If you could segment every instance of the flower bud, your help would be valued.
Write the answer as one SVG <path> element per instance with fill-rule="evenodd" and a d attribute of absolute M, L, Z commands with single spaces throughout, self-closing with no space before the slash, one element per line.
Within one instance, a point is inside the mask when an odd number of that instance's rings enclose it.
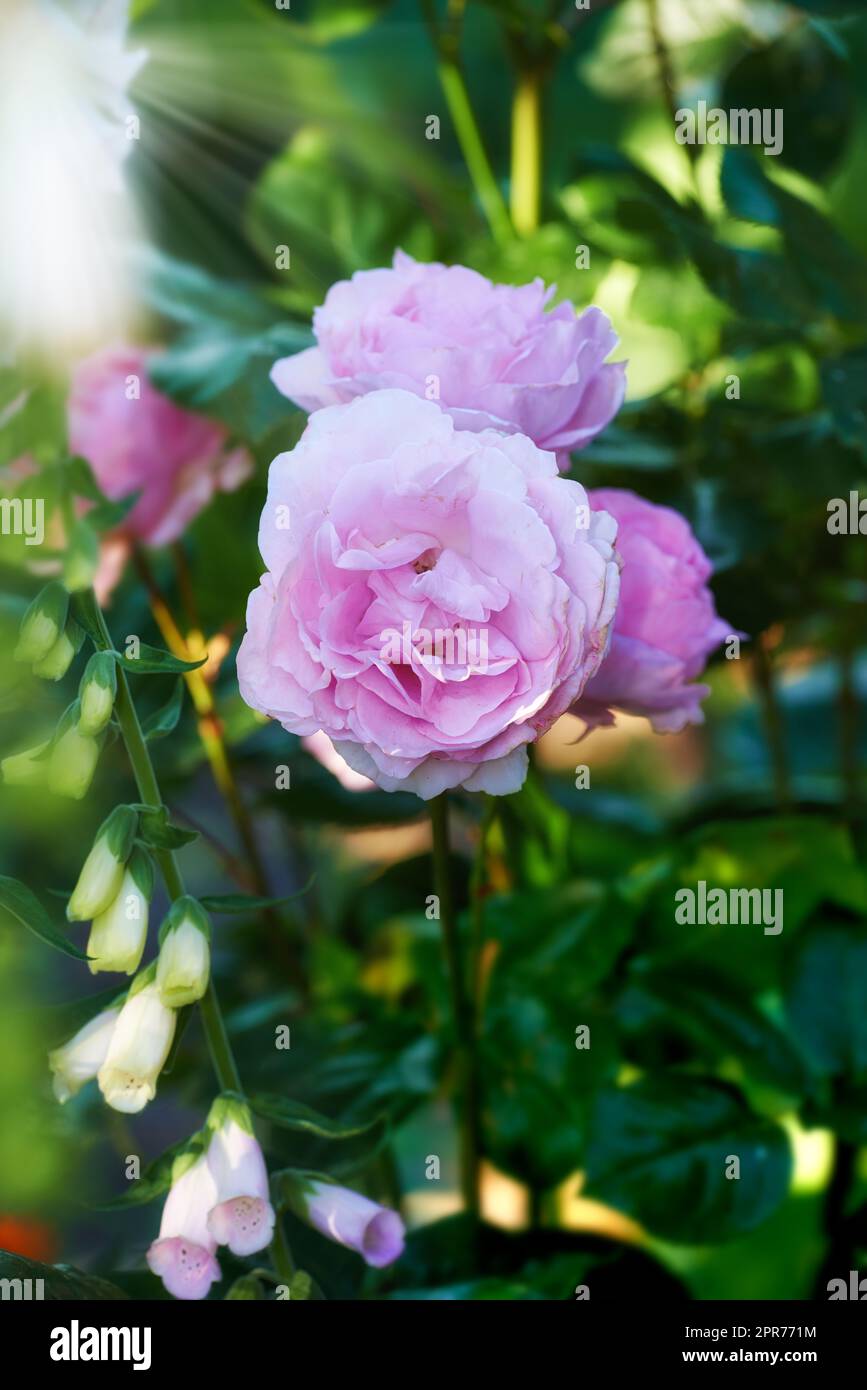
<path fill-rule="evenodd" d="M 201 999 L 207 990 L 210 970 L 210 927 L 207 915 L 198 902 L 190 896 L 183 896 L 173 903 L 160 929 L 160 949 L 157 965 L 156 979 L 161 998 L 166 1006 L 177 1009 Z"/>
<path fill-rule="evenodd" d="M 0 761 L 0 770 L 4 782 L 9 785 L 30 786 L 42 785 L 47 768 L 47 759 L 41 756 L 49 746 L 48 741 L 21 752 L 9 756 Z"/>
<path fill-rule="evenodd" d="M 94 1078 L 105 1059 L 114 1028 L 122 1008 L 119 1004 L 98 1014 L 81 1028 L 67 1043 L 50 1053 L 48 1059 L 53 1078 L 53 1087 L 56 1098 L 62 1104 L 77 1093 L 86 1082 Z"/>
<path fill-rule="evenodd" d="M 120 891 L 124 875 L 124 867 L 129 857 L 137 826 L 137 814 L 129 806 L 121 805 L 114 810 L 100 828 L 81 871 L 75 888 L 67 906 L 67 918 L 71 921 L 89 920 L 97 917 L 111 906 Z"/>
<path fill-rule="evenodd" d="M 79 686 L 79 697 L 80 707 L 78 728 L 83 735 L 95 736 L 102 732 L 110 720 L 115 700 L 117 680 L 115 658 L 108 652 L 95 652 L 88 662 Z"/>
<path fill-rule="evenodd" d="M 364 1196 L 318 1175 L 288 1170 L 281 1174 L 281 1193 L 296 1214 L 326 1237 L 355 1251 L 372 1267 L 381 1268 L 394 1262 L 403 1253 L 405 1229 L 398 1213 L 381 1206 Z"/>
<path fill-rule="evenodd" d="M 73 619 L 69 618 L 63 631 L 44 657 L 33 664 L 33 673 L 40 678 L 58 681 L 65 675 L 81 646 L 84 639 L 84 631 Z"/>
<path fill-rule="evenodd" d="M 14 661 L 35 663 L 45 657 L 63 632 L 67 619 L 69 596 L 64 586 L 55 580 L 42 589 L 27 609 L 21 624 L 18 642 L 14 652 Z"/>
<path fill-rule="evenodd" d="M 162 1003 L 154 978 L 154 970 L 151 966 L 134 980 L 113 1031 L 106 1057 L 98 1072 L 99 1087 L 108 1105 L 122 1113 L 133 1114 L 140 1112 L 156 1093 L 157 1079 L 169 1055 L 176 1027 L 176 1013 Z"/>
<path fill-rule="evenodd" d="M 90 586 L 98 569 L 100 556 L 99 539 L 92 527 L 84 521 L 78 520 L 67 543 L 63 564 L 63 576 L 64 584 L 70 592 L 78 592 Z"/>
<path fill-rule="evenodd" d="M 79 800 L 85 796 L 90 786 L 98 761 L 100 746 L 97 740 L 81 734 L 77 726 L 77 700 L 71 718 L 63 721 L 53 744 L 48 762 L 48 788 L 56 794 Z"/>
<path fill-rule="evenodd" d="M 207 1152 L 207 1159 L 216 1184 L 215 1199 L 207 1218 L 207 1228 L 219 1244 L 226 1244 L 235 1256 L 248 1256 L 265 1248 L 271 1242 L 276 1216 L 270 1202 L 267 1171 L 261 1149 L 253 1133 L 252 1121 L 248 1108 L 238 1096 L 224 1095 L 215 1100 L 208 1117 L 207 1126 L 212 1135 Z"/>
<path fill-rule="evenodd" d="M 153 868 L 149 856 L 140 847 L 134 847 L 124 873 L 119 893 L 110 905 L 93 920 L 87 947 L 89 969 L 92 974 L 109 971 L 121 972 L 131 975 L 137 970 L 143 954 L 147 936 L 149 900 L 153 890 Z"/>

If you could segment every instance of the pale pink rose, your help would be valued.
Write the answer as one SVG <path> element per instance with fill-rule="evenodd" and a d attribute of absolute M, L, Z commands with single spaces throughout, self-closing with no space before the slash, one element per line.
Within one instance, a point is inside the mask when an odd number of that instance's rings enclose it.
<path fill-rule="evenodd" d="M 585 447 L 609 422 L 623 403 L 626 364 L 605 362 L 619 340 L 604 312 L 592 306 L 579 315 L 567 301 L 546 312 L 546 304 L 555 291 L 538 279 L 524 286 L 496 285 L 467 267 L 420 263 L 397 250 L 392 268 L 362 271 L 332 287 L 313 317 L 318 346 L 276 362 L 271 378 L 282 393 L 308 412 L 382 388 L 398 387 L 439 402 L 462 429 L 496 428 L 525 434 L 540 447 L 557 452 L 561 467 L 569 467 L 569 452 Z"/>
<path fill-rule="evenodd" d="M 303 746 L 321 765 L 331 772 L 346 790 L 365 792 L 373 789 L 376 785 L 371 779 L 354 771 L 337 751 L 329 737 L 321 730 L 300 740 Z"/>
<path fill-rule="evenodd" d="M 275 1221 L 275 1214 L 270 1203 L 267 1172 L 261 1149 L 253 1134 L 230 1117 L 214 1133 L 207 1151 L 207 1159 L 216 1187 L 215 1200 L 207 1219 L 208 1230 L 218 1243 L 228 1245 L 231 1251 L 238 1256 L 248 1256 L 263 1249 L 271 1242 Z"/>
<path fill-rule="evenodd" d="M 616 526 L 604 512 L 591 512 L 582 486 L 559 475 L 554 457 L 520 435 L 461 431 L 439 407 L 406 391 L 381 391 L 314 413 L 298 446 L 273 461 L 258 540 L 267 571 L 248 602 L 247 631 L 237 659 L 241 692 L 247 703 L 303 737 L 324 729 L 348 764 L 387 790 L 410 789 L 426 800 L 455 785 L 502 795 L 519 789 L 526 775 L 527 749 L 576 699 L 604 655 L 617 600 L 618 569 L 613 550 Z"/>
<path fill-rule="evenodd" d="M 704 722 L 700 703 L 709 693 L 709 686 L 691 683 L 703 672 L 709 653 L 731 633 L 731 628 L 717 615 L 713 597 L 707 583 L 713 568 L 684 517 L 672 509 L 650 503 L 628 490 L 600 489 L 589 494 L 592 506 L 617 520 L 617 549 L 623 562 L 620 594 L 610 651 L 572 710 L 591 725 L 614 723 L 613 710 L 647 717 L 657 732 L 677 732 L 687 724 Z"/>
<path fill-rule="evenodd" d="M 117 347 L 97 353 L 81 362 L 74 371 L 67 408 L 70 451 L 88 460 L 106 497 L 116 501 L 138 491 L 141 495 L 119 528 L 122 535 L 156 547 L 177 539 L 218 491 L 233 491 L 251 471 L 251 459 L 244 448 L 229 448 L 227 432 L 222 426 L 177 406 L 151 384 L 146 371 L 155 351 L 136 347 Z"/>
<path fill-rule="evenodd" d="M 195 1300 L 206 1298 L 213 1282 L 222 1276 L 215 1255 L 217 1241 L 208 1228 L 208 1215 L 217 1200 L 216 1183 L 206 1156 L 202 1155 L 189 1166 L 189 1158 L 180 1160 L 177 1166 L 183 1170 L 181 1175 L 173 1181 L 163 1209 L 159 1237 L 151 1245 L 147 1253 L 147 1263 L 152 1272 L 161 1278 L 168 1292 L 178 1299 Z"/>

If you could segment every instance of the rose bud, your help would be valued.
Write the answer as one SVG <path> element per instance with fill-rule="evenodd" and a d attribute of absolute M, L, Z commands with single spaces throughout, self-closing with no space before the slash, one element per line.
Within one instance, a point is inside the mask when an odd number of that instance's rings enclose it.
<path fill-rule="evenodd" d="M 221 1271 L 214 1254 L 217 1242 L 208 1229 L 208 1215 L 216 1200 L 216 1185 L 206 1157 L 187 1152 L 174 1161 L 171 1187 L 163 1209 L 159 1236 L 150 1246 L 146 1256 L 149 1269 L 161 1279 L 168 1292 L 178 1299 L 198 1300 L 206 1297 L 213 1282 L 221 1278 Z"/>
<path fill-rule="evenodd" d="M 261 1149 L 254 1135 L 251 1117 L 246 1105 L 237 1098 L 225 1096 L 215 1101 L 207 1120 L 212 1137 L 207 1153 L 208 1161 L 215 1180 L 217 1193 L 215 1204 L 208 1216 L 208 1229 L 219 1244 L 226 1244 L 235 1255 L 248 1256 L 263 1249 L 271 1242 L 275 1221 L 275 1214 L 270 1202 L 267 1172 Z"/>
<path fill-rule="evenodd" d="M 355 1251 L 372 1267 L 381 1268 L 394 1262 L 403 1252 L 405 1231 L 403 1221 L 397 1213 L 381 1206 L 364 1196 L 318 1175 L 286 1172 L 281 1176 L 282 1192 L 294 1212 L 326 1237 Z"/>
<path fill-rule="evenodd" d="M 145 948 L 148 925 L 148 907 L 153 888 L 153 867 L 149 856 L 140 848 L 134 847 L 126 867 L 118 895 L 107 909 L 94 918 L 87 946 L 90 973 L 95 974 L 108 971 L 123 972 L 131 976 L 138 968 Z"/>
<path fill-rule="evenodd" d="M 123 1006 L 111 1039 L 106 1057 L 98 1072 L 99 1087 L 107 1103 L 116 1110 L 129 1114 L 139 1113 L 156 1093 L 156 1082 L 169 1054 L 174 1037 L 176 1022 L 176 1013 L 163 1004 L 154 980 L 155 971 L 152 965 L 134 980 Z"/>
<path fill-rule="evenodd" d="M 84 638 L 83 629 L 70 618 L 61 634 L 45 656 L 33 664 L 33 674 L 43 679 L 58 681 L 65 675 L 82 645 Z"/>
<path fill-rule="evenodd" d="M 28 607 L 21 624 L 18 642 L 14 652 L 14 661 L 36 663 L 46 656 L 64 631 L 68 611 L 69 595 L 61 583 L 54 581 L 44 587 Z"/>
<path fill-rule="evenodd" d="M 80 921 L 96 918 L 110 906 L 120 891 L 126 863 L 131 851 L 138 820 L 136 812 L 129 806 L 121 805 L 114 810 L 99 829 L 67 906 L 66 914 L 69 921 Z"/>
<path fill-rule="evenodd" d="M 115 658 L 108 652 L 95 652 L 88 662 L 79 686 L 79 696 L 80 708 L 78 726 L 82 734 L 95 736 L 102 732 L 111 718 L 116 694 L 117 680 Z"/>
<path fill-rule="evenodd" d="M 121 1011 L 119 1004 L 98 1014 L 81 1028 L 67 1043 L 49 1053 L 48 1061 L 53 1077 L 53 1087 L 56 1098 L 62 1104 L 76 1094 L 85 1083 L 95 1078 L 106 1057 L 114 1028 Z"/>
<path fill-rule="evenodd" d="M 160 929 L 160 949 L 156 970 L 156 983 L 163 1003 L 168 1007 L 177 1009 L 201 999 L 208 987 L 210 968 L 210 926 L 207 914 L 195 899 L 187 895 L 177 899 L 172 905 Z"/>

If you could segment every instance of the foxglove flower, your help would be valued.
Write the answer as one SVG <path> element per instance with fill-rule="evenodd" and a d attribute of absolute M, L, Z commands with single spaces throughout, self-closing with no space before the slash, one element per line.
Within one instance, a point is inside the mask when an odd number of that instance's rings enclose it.
<path fill-rule="evenodd" d="M 227 1245 L 236 1256 L 247 1256 L 265 1248 L 271 1241 L 276 1216 L 270 1203 L 267 1172 L 261 1149 L 254 1135 L 249 1112 L 243 1102 L 231 1097 L 219 1097 L 212 1109 L 207 1123 L 212 1135 L 206 1156 L 216 1185 L 216 1200 L 207 1218 L 208 1230 L 218 1243 Z"/>
<path fill-rule="evenodd" d="M 208 1229 L 208 1216 L 216 1199 L 216 1184 L 206 1156 L 187 1153 L 175 1160 L 171 1187 L 163 1209 L 159 1236 L 151 1245 L 147 1253 L 147 1263 L 152 1272 L 160 1277 L 169 1293 L 181 1300 L 199 1300 L 206 1297 L 213 1282 L 221 1278 L 221 1270 L 215 1257 L 216 1241 Z"/>
<path fill-rule="evenodd" d="M 394 1262 L 403 1253 L 405 1234 L 404 1224 L 397 1213 L 374 1202 L 367 1197 L 317 1176 L 302 1174 L 283 1174 L 283 1192 L 296 1214 L 329 1239 L 347 1247 L 360 1255 L 370 1267 L 381 1268 Z"/>
<path fill-rule="evenodd" d="M 107 1055 L 112 1035 L 121 1011 L 121 1005 L 117 1005 L 99 1013 L 79 1030 L 69 1041 L 49 1054 L 49 1066 L 53 1076 L 53 1085 L 55 1096 L 62 1104 L 76 1094 L 86 1082 L 95 1078 Z"/>
<path fill-rule="evenodd" d="M 160 930 L 160 949 L 156 970 L 156 984 L 163 1003 L 170 1008 L 176 1009 L 200 1000 L 207 990 L 210 972 L 210 927 L 207 914 L 193 897 L 185 896 L 174 901 Z"/>
<path fill-rule="evenodd" d="M 13 655 L 15 661 L 33 663 L 45 659 L 65 630 L 68 611 L 69 597 L 67 590 L 58 582 L 54 581 L 45 586 L 30 604 L 21 622 L 18 641 Z"/>
<path fill-rule="evenodd" d="M 133 981 L 113 1032 L 106 1057 L 98 1072 L 99 1087 L 107 1103 L 113 1108 L 124 1113 L 132 1114 L 140 1112 L 156 1093 L 157 1080 L 170 1052 L 176 1025 L 176 1013 L 164 1005 L 154 980 L 154 968 L 150 967 Z"/>
<path fill-rule="evenodd" d="M 66 914 L 69 921 L 81 921 L 95 918 L 111 906 L 120 891 L 126 863 L 131 851 L 137 825 L 137 814 L 128 806 L 119 806 L 108 817 L 98 831 L 67 906 Z"/>
<path fill-rule="evenodd" d="M 82 734 L 97 736 L 108 724 L 113 710 L 117 684 L 116 663 L 113 655 L 107 652 L 94 652 L 87 664 L 79 686 L 79 714 L 78 727 Z"/>
<path fill-rule="evenodd" d="M 132 975 L 139 967 L 145 946 L 148 926 L 149 902 L 153 889 L 153 868 L 150 857 L 142 850 L 135 846 L 126 866 L 119 891 L 113 902 L 93 920 L 87 946 L 88 964 L 92 974 L 111 971 Z"/>

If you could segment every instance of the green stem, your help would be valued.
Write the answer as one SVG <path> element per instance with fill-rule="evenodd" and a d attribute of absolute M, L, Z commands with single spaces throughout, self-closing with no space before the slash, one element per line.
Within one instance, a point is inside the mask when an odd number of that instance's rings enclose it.
<path fill-rule="evenodd" d="M 142 803 L 158 809 L 163 803 L 148 746 L 143 734 L 125 671 L 118 666 L 115 711 Z M 204 1030 L 217 1079 L 221 1089 L 242 1092 L 241 1079 L 229 1040 L 212 975 L 207 990 L 199 1005 Z M 114 651 L 111 635 L 92 589 L 79 595 L 79 604 L 98 650 Z M 173 901 L 185 893 L 183 878 L 174 853 L 168 848 L 155 852 L 170 897 Z M 275 1231 L 275 1264 L 278 1258 L 276 1231 L 280 1229 L 278 1221 Z M 285 1238 L 281 1230 L 280 1237 L 287 1253 Z"/>
<path fill-rule="evenodd" d="M 430 811 L 435 890 L 439 900 L 439 908 L 456 1040 L 457 1080 L 459 1116 L 461 1189 L 467 1211 L 477 1219 L 479 1213 L 479 1175 L 480 1147 L 479 1083 L 474 1033 L 474 1013 L 467 986 L 453 901 L 449 860 L 448 801 L 444 793 L 430 801 Z"/>
<path fill-rule="evenodd" d="M 780 809 L 785 810 L 790 808 L 792 799 L 783 715 L 778 700 L 774 671 L 766 634 L 760 634 L 754 646 L 753 669 L 756 684 L 763 711 L 766 734 L 772 767 L 776 800 Z"/>
<path fill-rule="evenodd" d="M 495 240 L 501 244 L 507 244 L 512 238 L 512 229 L 507 208 L 487 156 L 472 108 L 462 73 L 455 62 L 441 54 L 438 64 L 438 74 L 460 147 L 478 198 Z"/>
<path fill-rule="evenodd" d="M 524 70 L 519 73 L 512 106 L 512 148 L 510 201 L 512 222 L 518 235 L 527 236 L 536 230 L 539 222 L 542 144 L 541 129 L 541 79 L 538 70 Z"/>

